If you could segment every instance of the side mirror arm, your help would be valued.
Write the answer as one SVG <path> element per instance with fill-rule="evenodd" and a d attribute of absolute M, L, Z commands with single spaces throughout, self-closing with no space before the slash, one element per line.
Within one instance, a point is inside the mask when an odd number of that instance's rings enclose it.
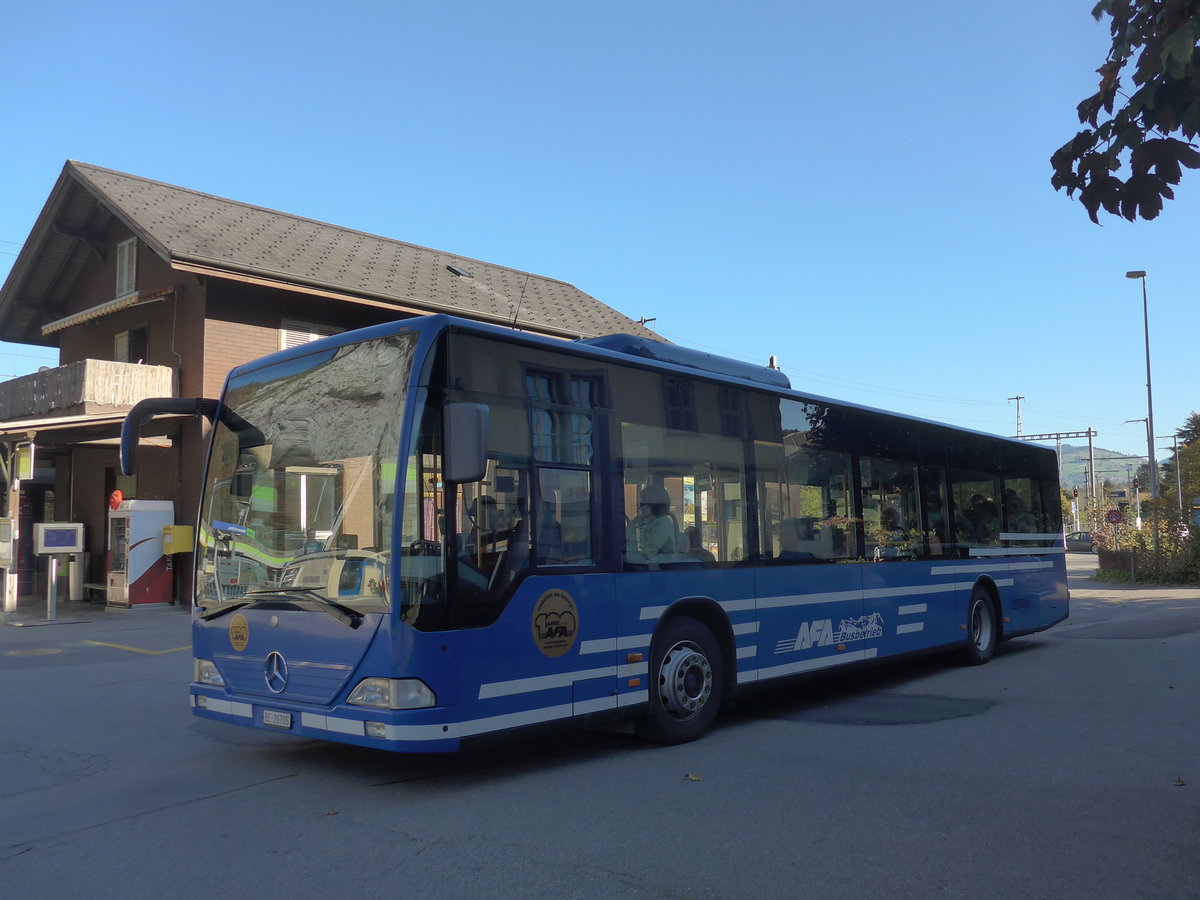
<path fill-rule="evenodd" d="M 141 428 L 158 415 L 204 416 L 212 423 L 215 419 L 218 407 L 218 401 L 204 398 L 193 399 L 179 398 L 149 398 L 140 401 L 134 405 L 127 415 L 122 426 L 120 453 L 122 474 L 129 476 L 134 473 L 136 462 L 136 451 Z"/>

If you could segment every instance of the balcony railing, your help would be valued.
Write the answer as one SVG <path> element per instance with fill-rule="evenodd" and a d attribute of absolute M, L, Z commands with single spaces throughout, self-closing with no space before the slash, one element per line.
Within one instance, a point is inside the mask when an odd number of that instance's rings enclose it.
<path fill-rule="evenodd" d="M 92 359 L 85 359 L 54 368 L 0 382 L 0 422 L 34 417 L 124 411 L 145 397 L 174 397 L 174 371 L 171 367 L 143 365 Z"/>

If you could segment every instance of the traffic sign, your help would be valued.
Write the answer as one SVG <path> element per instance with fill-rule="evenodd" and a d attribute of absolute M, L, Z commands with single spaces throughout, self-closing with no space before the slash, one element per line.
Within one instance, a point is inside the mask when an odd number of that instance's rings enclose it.
<path fill-rule="evenodd" d="M 1120 511 L 1115 509 L 1109 511 L 1106 516 L 1107 521 L 1111 524 L 1116 525 L 1121 523 L 1122 519 L 1122 515 Z"/>

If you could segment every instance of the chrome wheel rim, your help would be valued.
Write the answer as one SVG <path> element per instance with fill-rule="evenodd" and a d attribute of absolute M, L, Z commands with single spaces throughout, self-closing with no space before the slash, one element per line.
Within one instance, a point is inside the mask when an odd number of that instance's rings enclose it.
<path fill-rule="evenodd" d="M 992 640 L 993 624 L 990 608 L 985 600 L 977 600 L 972 609 L 971 628 L 976 648 L 984 649 L 990 645 Z"/>
<path fill-rule="evenodd" d="M 693 642 L 683 641 L 671 647 L 664 656 L 660 668 L 658 683 L 659 694 L 668 713 L 679 720 L 691 719 L 703 709 L 712 693 L 713 679 L 711 665 L 701 649 Z"/>

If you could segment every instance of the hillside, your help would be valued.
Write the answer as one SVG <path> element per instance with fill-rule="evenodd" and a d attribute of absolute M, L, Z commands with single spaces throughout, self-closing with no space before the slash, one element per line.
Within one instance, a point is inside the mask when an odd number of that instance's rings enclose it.
<path fill-rule="evenodd" d="M 1144 461 L 1143 457 L 1133 456 L 1095 446 L 1094 450 L 1097 472 L 1101 480 L 1108 479 L 1118 484 L 1127 481 L 1126 470 L 1135 474 Z M 1086 477 L 1085 472 L 1088 459 L 1088 445 L 1073 445 L 1064 443 L 1062 447 L 1061 464 L 1061 483 L 1068 488 L 1077 487 L 1082 488 Z"/>

